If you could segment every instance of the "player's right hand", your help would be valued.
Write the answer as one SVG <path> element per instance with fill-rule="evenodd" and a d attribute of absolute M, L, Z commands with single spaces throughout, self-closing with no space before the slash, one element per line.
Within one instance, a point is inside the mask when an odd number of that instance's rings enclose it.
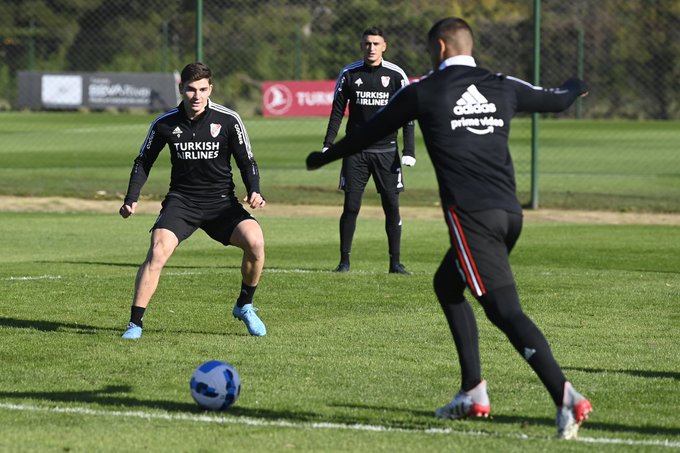
<path fill-rule="evenodd" d="M 577 92 L 579 96 L 584 97 L 588 95 L 589 90 L 588 86 L 586 82 L 577 78 L 572 78 L 563 83 L 560 88 L 571 90 L 573 90 Z"/>
<path fill-rule="evenodd" d="M 415 166 L 416 162 L 416 161 L 415 157 L 404 155 L 402 158 L 402 165 L 406 166 L 411 167 Z"/>
<path fill-rule="evenodd" d="M 315 151 L 309 154 L 306 159 L 306 164 L 307 170 L 315 170 L 321 167 L 323 164 L 322 160 L 323 152 Z"/>
<path fill-rule="evenodd" d="M 249 196 L 244 197 L 243 201 L 249 205 L 251 209 L 262 208 L 266 205 L 266 201 L 261 194 L 256 192 L 252 192 Z"/>
<path fill-rule="evenodd" d="M 129 205 L 125 204 L 123 204 L 119 210 L 119 215 L 120 213 L 121 217 L 125 219 L 129 217 L 134 214 L 137 206 L 137 202 L 134 202 Z"/>

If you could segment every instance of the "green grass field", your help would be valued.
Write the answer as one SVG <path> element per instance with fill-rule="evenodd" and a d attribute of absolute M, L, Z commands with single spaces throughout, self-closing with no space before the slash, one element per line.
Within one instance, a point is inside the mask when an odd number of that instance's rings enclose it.
<path fill-rule="evenodd" d="M 538 164 L 539 203 L 541 207 L 643 211 L 680 212 L 680 160 L 677 151 L 680 140 L 680 121 L 580 121 L 543 119 L 540 126 L 540 148 Z M 39 196 L 51 195 L 92 198 L 121 198 L 126 188 L 130 168 L 154 115 L 55 113 L 0 113 L 0 194 Z M 293 119 L 244 118 L 261 173 L 263 192 L 270 201 L 278 203 L 341 205 L 342 197 L 336 192 L 340 163 L 334 163 L 314 173 L 304 170 L 304 159 L 309 151 L 320 148 L 326 126 L 325 118 Z M 414 206 L 436 204 L 438 198 L 434 174 L 418 131 L 417 138 L 417 166 L 403 170 L 407 190 L 401 198 L 402 204 Z M 519 193 L 523 202 L 529 202 L 531 176 L 530 121 L 520 118 L 513 123 L 510 146 L 516 166 Z M 169 157 L 163 152 L 143 192 L 148 197 L 159 198 L 167 191 Z M 372 189 L 365 196 L 366 203 L 377 204 L 378 200 Z"/>
<path fill-rule="evenodd" d="M 543 223 L 527 225 L 513 260 L 524 307 L 546 334 L 569 378 L 591 399 L 596 411 L 580 433 L 585 442 L 553 441 L 554 406 L 531 370 L 475 306 L 479 319 L 484 376 L 489 382 L 493 409 L 492 420 L 448 422 L 435 419 L 431 412 L 450 398 L 460 381 L 453 343 L 431 288 L 431 277 L 446 246 L 446 234 L 441 221 L 412 220 L 405 223 L 402 256 L 416 275 L 405 277 L 386 274 L 384 229 L 380 220 L 360 219 L 351 274 L 341 275 L 329 272 L 336 262 L 336 218 L 259 217 L 267 237 L 268 263 L 255 300 L 269 331 L 265 338 L 248 337 L 243 325 L 228 315 L 239 283 L 239 253 L 215 244 L 201 232 L 182 245 L 164 272 L 159 289 L 146 315 L 144 337 L 136 343 L 119 339 L 127 320 L 135 271 L 145 252 L 152 216 L 142 215 L 123 222 L 112 214 L 65 214 L 1 213 L 0 306 L 0 451 L 119 451 L 123 444 L 154 451 L 585 451 L 596 447 L 600 451 L 651 451 L 667 447 L 680 448 L 680 386 L 680 319 L 678 315 L 680 230 L 671 226 L 602 226 Z M 192 402 L 187 380 L 198 363 L 212 358 L 234 363 L 242 377 L 242 395 L 227 414 L 204 413 Z"/>
<path fill-rule="evenodd" d="M 338 262 L 337 216 L 303 216 L 291 209 L 258 213 L 267 240 L 267 264 L 255 301 L 268 328 L 267 337 L 253 338 L 229 313 L 239 288 L 240 253 L 215 244 L 200 231 L 182 245 L 168 264 L 146 316 L 143 339 L 133 342 L 119 339 L 127 322 L 137 266 L 143 260 L 154 215 L 142 215 L 123 221 L 114 213 L 58 213 L 0 212 L 0 452 L 102 452 L 129 449 L 164 452 L 259 451 L 494 451 L 517 452 L 570 451 L 666 451 L 680 449 L 680 314 L 680 228 L 673 225 L 595 225 L 528 221 L 512 259 L 524 308 L 544 332 L 569 379 L 592 401 L 595 411 L 580 433 L 580 441 L 554 441 L 554 408 L 548 394 L 526 364 L 474 303 L 479 324 L 484 378 L 488 380 L 493 413 L 491 420 L 442 421 L 433 417 L 433 410 L 447 402 L 458 389 L 460 377 L 453 341 L 432 289 L 432 275 L 448 245 L 444 221 L 404 218 L 402 258 L 414 276 L 388 275 L 383 220 L 360 216 L 349 275 L 329 272 Z M 51 196 L 115 199 L 125 190 L 131 163 L 151 117 L 145 115 L 1 114 L 0 119 L 0 195 Z M 544 159 L 541 182 L 568 200 L 610 201 L 608 209 L 657 210 L 678 202 L 678 166 L 665 165 L 678 135 L 677 123 L 546 122 L 542 125 Z M 318 146 L 325 125 L 323 120 L 270 121 L 246 120 L 270 204 L 342 204 L 335 188 L 338 166 L 312 173 L 302 169 L 305 154 Z M 200 411 L 190 396 L 188 381 L 196 365 L 214 359 L 229 361 L 240 371 L 243 388 L 238 402 L 225 414 Z M 437 200 L 431 166 L 422 152 L 417 166 L 408 171 L 404 204 L 432 206 Z M 604 169 L 587 160 L 599 152 L 617 155 L 617 149 L 596 138 L 599 133 L 649 147 L 637 158 L 617 159 Z M 586 169 L 596 174 L 624 175 L 603 195 L 560 192 L 558 181 L 582 188 Z M 160 198 L 167 186 L 167 163 L 160 161 L 143 192 L 150 198 Z M 528 122 L 520 120 L 513 139 L 516 146 L 528 142 Z M 643 189 L 650 192 L 644 205 L 623 200 Z M 514 157 L 520 168 L 529 162 L 521 155 Z"/>

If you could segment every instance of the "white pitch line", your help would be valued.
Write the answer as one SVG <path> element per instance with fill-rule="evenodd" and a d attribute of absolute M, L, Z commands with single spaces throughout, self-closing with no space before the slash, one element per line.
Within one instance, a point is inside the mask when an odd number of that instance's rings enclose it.
<path fill-rule="evenodd" d="M 533 437 L 521 434 L 478 431 L 455 430 L 448 428 L 429 428 L 425 429 L 409 428 L 398 428 L 378 425 L 348 424 L 325 422 L 310 422 L 306 423 L 283 420 L 269 420 L 246 417 L 188 414 L 173 414 L 165 412 L 123 411 L 94 410 L 80 407 L 53 407 L 0 403 L 0 409 L 29 412 L 42 412 L 110 417 L 135 418 L 150 420 L 183 421 L 202 423 L 237 424 L 261 427 L 277 427 L 299 429 L 328 429 L 358 431 L 410 433 L 418 434 L 475 436 L 484 437 L 500 437 L 524 440 L 546 440 L 546 437 Z M 615 438 L 599 438 L 581 437 L 574 441 L 595 444 L 610 444 L 634 446 L 652 446 L 672 448 L 680 448 L 680 441 L 660 440 L 638 440 Z"/>
<path fill-rule="evenodd" d="M 320 273 L 331 272 L 329 271 L 317 270 L 307 269 L 293 268 L 289 269 L 281 268 L 276 268 L 266 269 L 265 267 L 264 272 L 267 273 Z"/>
<path fill-rule="evenodd" d="M 331 270 L 302 269 L 298 268 L 273 268 L 269 269 L 265 268 L 263 272 L 268 273 L 297 274 L 317 273 L 315 274 L 330 274 L 334 272 Z M 2 281 L 26 281 L 49 280 L 59 280 L 65 278 L 60 275 L 43 275 L 41 276 L 13 276 L 1 278 Z M 168 270 L 162 275 L 169 276 L 182 276 L 205 275 L 211 275 L 225 271 L 224 269 L 217 269 L 217 272 L 193 271 L 178 271 Z M 387 273 L 385 272 L 377 272 L 358 270 L 352 272 L 353 274 L 370 275 L 382 275 Z M 85 275 L 88 277 L 94 277 L 101 278 L 101 275 Z"/>
<path fill-rule="evenodd" d="M 43 275 L 41 276 L 12 276 L 2 279 L 9 281 L 23 281 L 44 280 L 55 280 L 62 279 L 62 275 Z"/>

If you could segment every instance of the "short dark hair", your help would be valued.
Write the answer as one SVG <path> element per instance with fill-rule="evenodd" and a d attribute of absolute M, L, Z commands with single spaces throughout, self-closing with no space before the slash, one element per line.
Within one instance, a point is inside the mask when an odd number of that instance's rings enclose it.
<path fill-rule="evenodd" d="M 373 26 L 364 30 L 361 37 L 370 35 L 373 36 L 380 36 L 384 38 L 383 31 L 379 27 Z"/>
<path fill-rule="evenodd" d="M 199 80 L 204 79 L 208 79 L 209 83 L 212 83 L 211 79 L 212 75 L 211 69 L 203 63 L 199 62 L 194 62 L 196 63 L 191 63 L 185 66 L 181 73 L 181 80 L 180 78 L 182 84 L 190 83 Z"/>
<path fill-rule="evenodd" d="M 428 33 L 428 41 L 432 41 L 438 39 L 445 39 L 456 35 L 460 31 L 465 31 L 469 33 L 471 37 L 473 36 L 471 28 L 465 20 L 457 17 L 446 17 L 436 22 L 431 28 Z"/>

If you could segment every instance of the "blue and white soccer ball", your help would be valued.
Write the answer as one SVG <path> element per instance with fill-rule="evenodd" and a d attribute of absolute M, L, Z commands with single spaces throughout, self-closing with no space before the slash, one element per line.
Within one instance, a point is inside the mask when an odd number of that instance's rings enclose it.
<path fill-rule="evenodd" d="M 206 362 L 197 367 L 192 376 L 190 382 L 190 386 L 192 397 L 201 408 L 212 410 L 225 410 L 235 403 L 239 395 L 241 386 L 239 374 L 233 366 L 225 362 L 215 360 Z"/>

